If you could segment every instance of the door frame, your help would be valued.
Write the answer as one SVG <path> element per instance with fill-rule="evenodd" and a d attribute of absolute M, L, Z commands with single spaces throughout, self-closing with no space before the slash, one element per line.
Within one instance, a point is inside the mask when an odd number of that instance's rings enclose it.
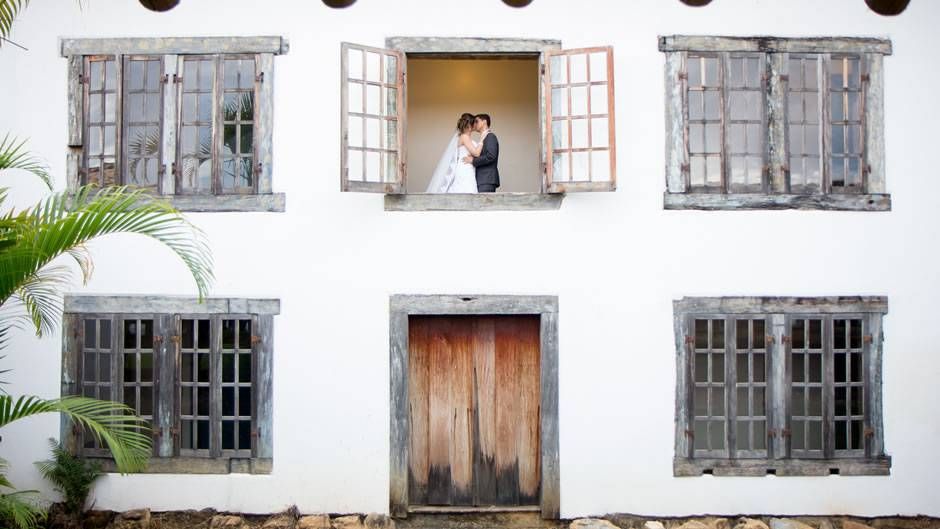
<path fill-rule="evenodd" d="M 470 295 L 392 295 L 390 299 L 389 337 L 390 341 L 390 443 L 389 510 L 393 517 L 404 518 L 408 516 L 409 444 L 410 433 L 408 384 L 409 362 L 409 317 L 414 315 L 540 315 L 540 466 L 541 470 L 540 511 L 543 518 L 556 520 L 560 514 L 559 434 L 558 421 L 558 296 Z"/>

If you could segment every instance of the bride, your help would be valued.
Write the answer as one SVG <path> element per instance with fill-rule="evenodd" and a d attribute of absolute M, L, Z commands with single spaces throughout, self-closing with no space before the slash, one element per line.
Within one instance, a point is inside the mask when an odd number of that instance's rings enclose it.
<path fill-rule="evenodd" d="M 471 139 L 471 134 L 475 116 L 468 113 L 463 113 L 457 123 L 456 131 L 444 152 L 434 172 L 425 193 L 477 193 L 477 186 L 474 166 L 470 163 L 464 162 L 463 158 L 469 155 L 476 157 L 480 155 L 481 146 Z"/>

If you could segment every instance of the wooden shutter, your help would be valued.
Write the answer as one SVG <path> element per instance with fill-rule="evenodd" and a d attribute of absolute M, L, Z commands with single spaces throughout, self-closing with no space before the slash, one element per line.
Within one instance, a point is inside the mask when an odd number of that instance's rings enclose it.
<path fill-rule="evenodd" d="M 543 76 L 544 93 L 546 98 L 546 115 L 545 140 L 547 156 L 543 190 L 555 193 L 582 191 L 615 191 L 616 184 L 613 55 L 612 46 L 568 50 L 555 50 L 546 52 Z"/>
<path fill-rule="evenodd" d="M 341 114 L 342 118 L 341 191 L 351 191 L 385 193 L 404 193 L 405 167 L 402 150 L 404 127 L 404 54 L 398 51 L 343 43 L 341 47 Z"/>

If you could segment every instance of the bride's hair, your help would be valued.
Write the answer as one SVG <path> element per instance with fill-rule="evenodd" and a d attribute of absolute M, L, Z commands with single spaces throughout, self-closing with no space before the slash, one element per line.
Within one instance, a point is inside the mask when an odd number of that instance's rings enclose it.
<path fill-rule="evenodd" d="M 463 133 L 472 127 L 474 121 L 475 115 L 468 113 L 463 113 L 458 120 L 456 128 L 459 133 Z"/>

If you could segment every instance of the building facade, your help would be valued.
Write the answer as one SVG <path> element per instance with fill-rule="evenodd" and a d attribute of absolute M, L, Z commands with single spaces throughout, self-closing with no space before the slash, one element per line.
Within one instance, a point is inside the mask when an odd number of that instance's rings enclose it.
<path fill-rule="evenodd" d="M 148 473 L 102 478 L 94 492 L 96 507 L 274 512 L 296 503 L 302 512 L 387 512 L 401 516 L 433 506 L 522 505 L 556 518 L 624 511 L 664 516 L 701 513 L 922 514 L 937 516 L 932 379 L 940 371 L 935 324 L 937 185 L 930 177 L 934 29 L 940 8 L 918 0 L 898 18 L 878 17 L 861 0 L 768 2 L 724 0 L 700 9 L 675 1 L 595 1 L 577 8 L 562 0 L 537 0 L 523 10 L 498 2 L 360 1 L 348 9 L 331 9 L 318 2 L 185 1 L 168 13 L 150 13 L 133 2 L 99 0 L 82 8 L 36 3 L 19 20 L 14 38 L 29 50 L 3 49 L 7 127 L 49 160 L 59 191 L 90 183 L 146 186 L 176 204 L 211 240 L 217 280 L 209 301 L 196 304 L 188 272 L 168 252 L 147 240 L 117 236 L 94 244 L 96 275 L 66 297 L 62 333 L 39 341 L 24 332 L 10 344 L 11 392 L 53 397 L 62 393 L 121 399 L 153 425 L 155 452 Z M 461 112 L 488 113 L 500 141 L 503 188 L 495 195 L 430 195 L 422 193 Z M 0 455 L 14 463 L 10 478 L 20 487 L 45 488 L 31 462 L 46 457 L 42 436 L 58 436 L 89 457 L 102 456 L 99 446 L 53 417 L 7 428 Z M 25 206 L 43 195 L 39 184 L 17 176 L 12 199 Z"/>

